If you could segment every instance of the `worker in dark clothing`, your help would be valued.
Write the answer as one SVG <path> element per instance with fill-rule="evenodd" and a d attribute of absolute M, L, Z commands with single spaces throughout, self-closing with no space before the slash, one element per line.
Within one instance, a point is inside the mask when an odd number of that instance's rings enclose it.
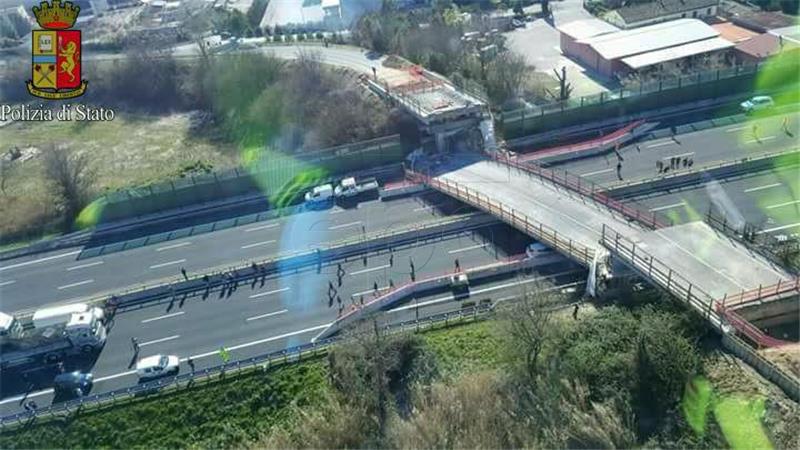
<path fill-rule="evenodd" d="M 572 315 L 573 317 L 573 319 L 577 320 L 578 316 L 579 309 L 579 305 L 577 304 L 575 304 Z"/>
<path fill-rule="evenodd" d="M 455 264 L 455 271 L 457 272 L 461 270 L 460 263 L 458 259 L 456 258 L 454 262 Z"/>
<path fill-rule="evenodd" d="M 184 277 L 185 281 L 188 281 L 188 278 L 187 273 L 185 268 L 181 267 L 180 271 L 181 271 L 182 276 Z"/>
<path fill-rule="evenodd" d="M 622 164 L 621 162 L 618 162 L 616 168 L 617 175 L 619 180 L 623 180 L 623 178 L 621 174 Z"/>

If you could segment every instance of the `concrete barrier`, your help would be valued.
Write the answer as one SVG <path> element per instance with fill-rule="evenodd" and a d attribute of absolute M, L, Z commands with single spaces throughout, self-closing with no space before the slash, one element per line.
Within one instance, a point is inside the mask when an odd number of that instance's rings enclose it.
<path fill-rule="evenodd" d="M 724 333 L 722 337 L 722 343 L 725 348 L 738 357 L 756 369 L 756 371 L 764 377 L 777 385 L 791 398 L 796 401 L 800 401 L 800 381 L 795 377 L 760 355 L 746 343 L 737 337 L 728 333 Z"/>
<path fill-rule="evenodd" d="M 661 192 L 696 185 L 707 181 L 711 179 L 726 178 L 774 168 L 779 163 L 781 168 L 788 167 L 800 166 L 800 148 L 786 152 L 772 153 L 759 156 L 749 157 L 731 161 L 727 161 L 690 170 L 677 172 L 667 175 L 615 184 L 606 189 L 606 193 L 616 199 L 621 199 L 639 196 L 655 192 Z"/>
<path fill-rule="evenodd" d="M 340 317 L 315 337 L 314 341 L 328 338 L 348 327 L 371 315 L 411 296 L 441 288 L 451 286 L 451 277 L 458 275 L 466 275 L 470 283 L 488 277 L 511 273 L 536 266 L 548 264 L 564 260 L 564 257 L 557 254 L 551 254 L 529 259 L 523 255 L 515 257 L 507 261 L 498 262 L 474 268 L 466 269 L 460 272 L 452 272 L 409 283 L 399 286 L 387 293 L 351 311 Z"/>

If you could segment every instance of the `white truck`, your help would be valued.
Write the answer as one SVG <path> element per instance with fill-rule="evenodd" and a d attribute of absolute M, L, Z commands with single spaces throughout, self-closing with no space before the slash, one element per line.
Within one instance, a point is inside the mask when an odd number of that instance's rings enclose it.
<path fill-rule="evenodd" d="M 44 365 L 52 365 L 78 355 L 89 355 L 102 349 L 107 337 L 106 330 L 103 320 L 103 309 L 82 303 L 37 310 L 30 318 L 17 317 L 0 312 L 0 373 L 11 371 L 24 371 Z"/>
<path fill-rule="evenodd" d="M 357 181 L 355 177 L 349 177 L 342 180 L 339 185 L 335 188 L 334 193 L 335 197 L 342 198 L 352 197 L 360 194 L 378 189 L 379 185 L 376 179 L 372 177 Z"/>
<path fill-rule="evenodd" d="M 332 184 L 325 184 L 315 187 L 310 191 L 305 194 L 305 203 L 312 205 L 325 203 L 335 199 L 355 197 L 360 194 L 372 191 L 377 191 L 379 188 L 379 182 L 373 177 L 367 178 L 357 181 L 355 177 L 349 177 L 344 179 L 334 188 Z"/>

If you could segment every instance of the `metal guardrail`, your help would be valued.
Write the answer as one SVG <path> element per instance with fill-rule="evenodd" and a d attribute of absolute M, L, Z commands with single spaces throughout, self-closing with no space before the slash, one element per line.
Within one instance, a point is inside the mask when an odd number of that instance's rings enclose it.
<path fill-rule="evenodd" d="M 362 236 L 346 238 L 312 249 L 279 253 L 271 257 L 242 264 L 209 268 L 202 273 L 189 275 L 185 280 L 180 274 L 86 298 L 83 302 L 94 304 L 106 304 L 113 309 L 126 308 L 164 299 L 206 291 L 226 284 L 235 283 L 272 274 L 276 271 L 287 271 L 315 265 L 320 265 L 333 258 L 343 258 L 362 253 L 367 249 L 374 250 L 383 248 L 374 241 L 400 239 L 398 242 L 392 242 L 392 246 L 397 247 L 412 241 L 433 238 L 425 233 L 433 233 L 438 235 L 443 227 L 454 226 L 462 222 L 476 222 L 465 228 L 459 224 L 459 232 L 486 225 L 486 221 L 481 219 L 482 213 L 472 213 L 445 219 L 429 221 L 402 228 L 378 232 Z M 15 313 L 22 316 L 33 313 L 33 310 L 25 310 Z"/>
<path fill-rule="evenodd" d="M 726 294 L 719 302 L 725 308 L 733 307 L 737 309 L 764 301 L 771 298 L 782 298 L 793 293 L 800 294 L 800 277 L 795 277 L 793 280 L 785 281 L 780 280 L 775 284 L 767 286 L 760 286 L 754 289 L 736 294 L 730 296 Z"/>
<path fill-rule="evenodd" d="M 713 328 L 723 335 L 723 345 L 750 363 L 766 378 L 776 383 L 794 399 L 800 400 L 800 380 L 773 363 L 764 358 L 730 331 L 729 324 L 734 331 L 741 334 L 749 340 L 759 346 L 773 346 L 786 344 L 786 342 L 769 337 L 756 327 L 731 311 L 725 310 L 719 302 L 664 264 L 640 248 L 637 250 L 636 244 L 604 224 L 601 243 L 630 267 L 652 283 L 688 304 L 706 318 Z"/>
<path fill-rule="evenodd" d="M 0 430 L 27 420 L 78 411 L 85 407 L 99 406 L 125 399 L 131 399 L 137 396 L 155 394 L 167 389 L 180 387 L 181 384 L 191 384 L 218 374 L 242 371 L 259 367 L 267 368 L 275 364 L 289 364 L 302 361 L 304 356 L 312 357 L 328 351 L 333 344 L 347 339 L 347 336 L 339 336 L 239 360 L 168 378 L 156 380 L 134 386 L 80 398 L 55 404 L 29 411 L 20 412 L 0 417 Z M 450 325 L 450 323 L 481 318 L 493 310 L 493 304 L 482 304 L 471 307 L 389 325 L 383 328 L 391 333 L 401 333 L 412 329 L 419 330 L 431 327 L 438 324 Z"/>
<path fill-rule="evenodd" d="M 725 216 L 721 216 L 713 212 L 712 208 L 709 208 L 705 221 L 713 228 L 718 230 L 724 234 L 733 238 L 745 245 L 749 249 L 763 256 L 770 261 L 777 265 L 785 268 L 797 276 L 799 268 L 787 263 L 778 252 L 788 246 L 792 250 L 796 252 L 800 250 L 800 242 L 796 239 L 781 240 L 775 235 L 768 233 L 763 233 L 760 228 L 746 222 L 738 226 L 729 222 Z"/>
<path fill-rule="evenodd" d="M 605 193 L 606 189 L 577 175 L 568 172 L 562 169 L 545 168 L 534 163 L 522 163 L 494 154 L 492 160 L 497 163 L 513 167 L 530 176 L 537 176 L 540 180 L 549 182 L 565 188 L 610 210 L 621 214 L 625 217 L 652 229 L 664 228 L 672 225 L 671 221 L 655 212 L 649 211 L 645 208 L 633 203 L 624 204 L 612 198 Z"/>
<path fill-rule="evenodd" d="M 552 248 L 565 254 L 579 263 L 587 267 L 591 265 L 594 257 L 595 251 L 567 237 L 546 225 L 529 217 L 523 213 L 509 207 L 504 204 L 474 190 L 450 180 L 441 180 L 406 169 L 407 176 L 413 181 L 420 182 L 453 196 L 480 209 L 487 211 L 504 221 L 545 243 Z"/>

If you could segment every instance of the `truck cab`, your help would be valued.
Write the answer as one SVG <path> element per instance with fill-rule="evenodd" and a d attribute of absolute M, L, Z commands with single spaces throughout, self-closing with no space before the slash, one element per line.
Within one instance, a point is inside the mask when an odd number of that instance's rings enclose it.
<path fill-rule="evenodd" d="M 326 203 L 332 201 L 334 196 L 334 190 L 331 184 L 323 184 L 325 185 L 316 186 L 310 191 L 306 193 L 304 198 L 306 203 L 310 205 L 318 205 Z"/>

